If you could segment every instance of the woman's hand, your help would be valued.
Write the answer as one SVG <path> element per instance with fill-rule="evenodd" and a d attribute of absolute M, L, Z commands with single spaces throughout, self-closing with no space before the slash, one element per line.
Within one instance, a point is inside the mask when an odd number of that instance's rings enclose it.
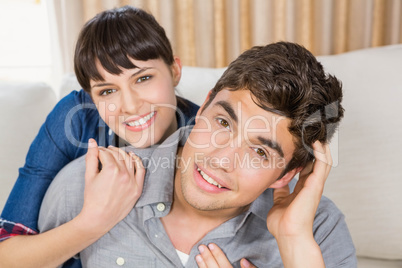
<path fill-rule="evenodd" d="M 81 214 L 87 223 L 93 227 L 95 232 L 106 232 L 128 215 L 141 195 L 144 181 L 145 171 L 140 158 L 133 153 L 127 153 L 121 149 L 114 147 L 104 148 L 98 147 L 95 140 L 91 139 L 86 157 L 85 189 L 84 194 L 84 205 Z M 99 159 L 103 167 L 99 171 Z"/>
<path fill-rule="evenodd" d="M 328 144 L 324 145 L 316 141 L 313 145 L 314 153 L 316 160 L 305 167 L 300 174 L 294 192 L 290 195 L 288 186 L 274 190 L 274 204 L 267 217 L 267 226 L 269 230 L 277 240 L 282 259 L 285 267 L 297 267 L 297 261 L 300 267 L 324 267 L 320 249 L 314 239 L 313 234 L 313 224 L 317 208 L 321 199 L 325 182 L 329 174 L 332 164 L 332 160 Z M 312 261 L 303 266 L 303 261 Z"/>
<path fill-rule="evenodd" d="M 199 268 L 231 268 L 232 266 L 226 256 L 220 248 L 214 243 L 210 243 L 208 246 L 200 245 L 199 248 L 200 254 L 196 256 L 196 261 Z M 244 257 L 240 262 L 242 268 L 257 268 L 247 260 Z"/>

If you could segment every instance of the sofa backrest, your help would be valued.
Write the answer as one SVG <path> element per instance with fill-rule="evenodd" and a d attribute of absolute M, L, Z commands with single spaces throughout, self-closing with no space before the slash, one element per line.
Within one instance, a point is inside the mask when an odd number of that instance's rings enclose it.
<path fill-rule="evenodd" d="M 327 71 L 333 73 L 343 82 L 345 115 L 338 132 L 338 165 L 332 169 L 330 176 L 326 184 L 324 194 L 331 198 L 344 213 L 356 247 L 358 255 L 362 256 L 392 259 L 402 259 L 402 193 L 402 177 L 398 167 L 402 158 L 402 119 L 399 117 L 402 113 L 402 45 L 391 46 L 362 50 L 334 56 L 319 57 Z"/>
<path fill-rule="evenodd" d="M 2 210 L 10 191 L 16 180 L 18 175 L 18 169 L 23 166 L 28 149 L 34 138 L 37 134 L 47 115 L 57 102 L 55 93 L 48 85 L 41 83 L 30 83 L 26 82 L 20 83 L 4 82 L 0 82 L 0 114 L 2 117 L 0 124 L 1 133 L 0 140 L 0 180 L 1 184 L 0 189 L 0 210 Z"/>

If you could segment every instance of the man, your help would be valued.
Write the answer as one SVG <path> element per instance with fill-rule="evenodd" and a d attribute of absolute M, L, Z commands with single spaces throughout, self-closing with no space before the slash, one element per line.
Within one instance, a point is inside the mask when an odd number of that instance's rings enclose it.
<path fill-rule="evenodd" d="M 262 47 L 255 47 L 245 52 L 230 65 L 209 95 L 200 110 L 194 128 L 181 128 L 157 148 L 139 149 L 126 148 L 139 156 L 147 169 L 141 197 L 125 218 L 98 240 L 80 253 L 82 264 L 88 267 L 110 267 L 115 264 L 130 267 L 187 267 L 220 265 L 229 263 L 238 267 L 243 256 L 259 267 L 357 267 L 354 248 L 341 212 L 328 199 L 320 197 L 332 160 L 327 145 L 343 115 L 341 85 L 335 77 L 326 74 L 313 55 L 299 45 L 281 42 Z M 88 204 L 84 183 L 93 183 L 108 176 L 123 178 L 122 186 L 136 184 L 140 190 L 143 182 L 135 176 L 129 161 L 119 149 L 99 149 L 95 147 L 88 150 L 86 167 L 83 157 L 73 162 L 60 172 L 46 194 L 39 218 L 39 227 L 42 232 L 64 224 L 83 212 L 92 211 L 93 221 L 98 221 L 96 201 Z M 305 167 L 293 193 L 289 194 L 288 183 Z M 315 157 L 313 173 L 307 171 Z M 98 171 L 98 156 L 102 163 L 102 171 Z M 136 173 L 142 173 L 142 168 L 137 165 Z M 217 246 L 226 254 L 223 258 Z"/>

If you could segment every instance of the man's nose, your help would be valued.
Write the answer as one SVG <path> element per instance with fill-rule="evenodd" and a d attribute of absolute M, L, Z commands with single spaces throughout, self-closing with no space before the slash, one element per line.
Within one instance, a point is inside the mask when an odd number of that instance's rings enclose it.
<path fill-rule="evenodd" d="M 234 145 L 233 144 L 229 144 L 223 147 L 215 148 L 211 153 L 209 157 L 209 162 L 208 164 L 211 168 L 216 169 L 220 169 L 227 173 L 233 172 L 235 170 L 236 166 L 236 159 L 238 159 L 241 154 L 241 150 Z"/>

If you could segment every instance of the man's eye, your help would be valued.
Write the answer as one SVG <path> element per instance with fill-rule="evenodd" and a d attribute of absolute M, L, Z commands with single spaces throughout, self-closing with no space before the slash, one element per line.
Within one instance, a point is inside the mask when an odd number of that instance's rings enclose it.
<path fill-rule="evenodd" d="M 263 149 L 259 148 L 253 148 L 257 154 L 265 159 L 269 158 L 268 157 L 266 153 Z"/>
<path fill-rule="evenodd" d="M 230 129 L 229 123 L 225 120 L 220 118 L 217 119 L 220 125 L 228 129 Z"/>
<path fill-rule="evenodd" d="M 140 83 L 150 79 L 152 77 L 150 76 L 143 76 L 137 79 L 137 83 Z"/>
<path fill-rule="evenodd" d="M 115 92 L 117 91 L 114 89 L 106 89 L 108 90 L 104 90 L 100 92 L 100 95 L 105 96 Z"/>

